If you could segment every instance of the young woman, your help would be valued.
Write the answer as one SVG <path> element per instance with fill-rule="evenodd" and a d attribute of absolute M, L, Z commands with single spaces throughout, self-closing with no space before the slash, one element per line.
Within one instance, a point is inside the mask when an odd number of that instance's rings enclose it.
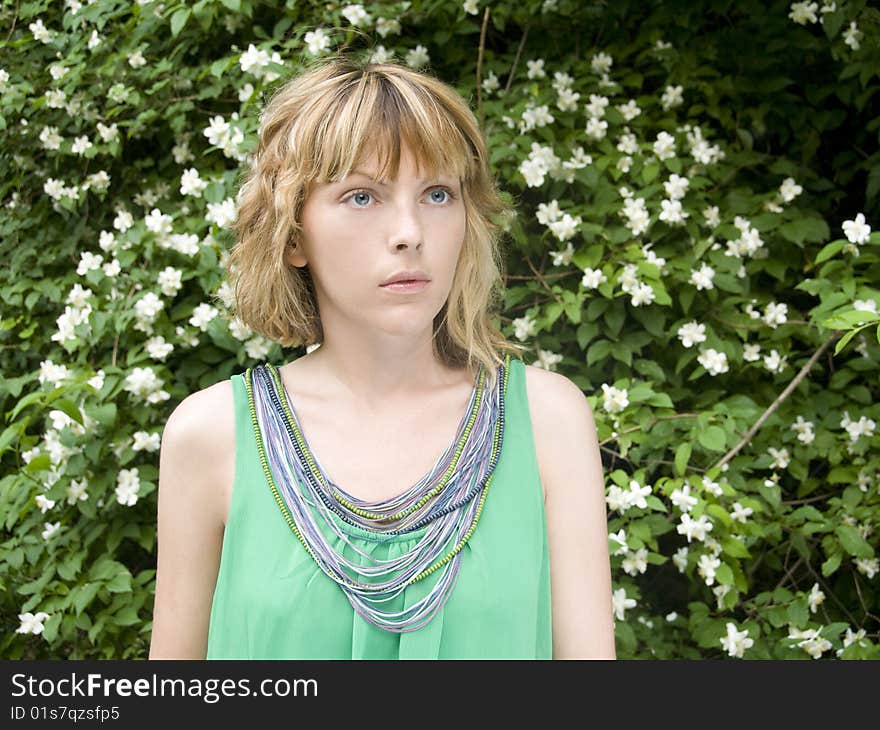
<path fill-rule="evenodd" d="M 287 83 L 274 95 L 261 118 L 259 146 L 240 194 L 237 240 L 227 269 L 235 285 L 237 315 L 246 325 L 285 346 L 305 346 L 308 353 L 280 367 L 259 366 L 187 397 L 173 412 L 164 430 L 160 459 L 157 582 L 150 658 L 615 658 L 603 475 L 592 414 L 582 391 L 564 376 L 525 365 L 491 320 L 501 289 L 498 218 L 505 210 L 489 172 L 485 144 L 472 112 L 456 90 L 428 75 L 393 64 L 365 64 L 339 57 L 318 63 Z"/>

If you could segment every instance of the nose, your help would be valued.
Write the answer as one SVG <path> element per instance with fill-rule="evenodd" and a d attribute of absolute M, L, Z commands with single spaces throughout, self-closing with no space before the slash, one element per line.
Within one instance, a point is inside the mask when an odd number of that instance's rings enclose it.
<path fill-rule="evenodd" d="M 424 231 L 422 218 L 417 202 L 401 202 L 389 207 L 390 216 L 389 229 L 389 244 L 394 251 L 409 248 L 422 248 Z"/>

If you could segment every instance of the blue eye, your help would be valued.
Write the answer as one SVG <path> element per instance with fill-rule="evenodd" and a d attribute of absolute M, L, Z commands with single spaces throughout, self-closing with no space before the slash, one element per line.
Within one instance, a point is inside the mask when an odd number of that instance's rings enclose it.
<path fill-rule="evenodd" d="M 365 207 L 368 201 L 369 200 L 365 201 L 364 198 L 368 199 L 372 198 L 370 194 L 366 192 L 360 191 L 352 194 L 349 199 L 355 201 L 355 207 Z M 359 204 L 363 202 L 363 205 Z"/>
<path fill-rule="evenodd" d="M 442 204 L 450 202 L 452 197 L 450 192 L 445 189 L 440 188 L 433 190 L 430 194 L 434 203 L 435 202 Z M 445 196 L 445 200 L 438 200 L 432 196 L 439 193 Z"/>

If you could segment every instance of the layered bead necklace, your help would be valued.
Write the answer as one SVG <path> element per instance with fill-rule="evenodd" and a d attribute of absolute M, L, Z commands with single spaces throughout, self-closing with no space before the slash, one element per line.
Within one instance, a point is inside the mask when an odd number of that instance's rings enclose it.
<path fill-rule="evenodd" d="M 370 502 L 353 498 L 328 478 L 310 451 L 276 368 L 270 364 L 246 370 L 245 383 L 260 459 L 274 497 L 292 531 L 320 569 L 342 589 L 356 612 L 374 626 L 396 633 L 414 631 L 427 624 L 449 597 L 460 569 L 461 552 L 477 525 L 502 447 L 504 431 L 504 403 L 511 359 L 507 354 L 491 389 L 485 386 L 486 374 L 481 365 L 467 415 L 461 421 L 456 437 L 425 477 L 405 492 L 389 500 Z M 378 559 L 351 542 L 351 537 L 380 543 L 410 535 L 422 531 L 413 547 L 391 560 Z M 385 611 L 381 606 L 402 593 L 407 587 L 439 570 L 443 570 L 430 592 L 404 611 Z M 321 524 L 364 560 L 363 566 L 335 549 Z"/>

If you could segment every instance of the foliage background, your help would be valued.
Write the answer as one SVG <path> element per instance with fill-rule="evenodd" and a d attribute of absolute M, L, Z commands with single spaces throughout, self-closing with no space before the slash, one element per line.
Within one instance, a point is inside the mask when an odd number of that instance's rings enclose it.
<path fill-rule="evenodd" d="M 365 15 L 340 3 L 222 0 L 176 3 L 4 2 L 0 16 L 0 241 L 0 413 L 0 655 L 9 658 L 144 658 L 148 652 L 155 573 L 155 518 L 159 435 L 171 410 L 184 396 L 265 359 L 278 362 L 301 354 L 253 336 L 232 319 L 222 270 L 239 171 L 256 138 L 260 98 L 315 50 L 393 54 L 454 84 L 472 103 L 490 141 L 494 171 L 520 214 L 508 223 L 505 331 L 529 345 L 532 363 L 562 372 L 583 388 L 594 410 L 606 467 L 618 654 L 622 658 L 878 658 L 880 478 L 877 369 L 878 235 L 844 221 L 878 221 L 880 13 L 861 0 L 834 3 L 505 1 L 368 3 Z M 664 151 L 663 132 L 676 141 L 674 155 Z"/>

